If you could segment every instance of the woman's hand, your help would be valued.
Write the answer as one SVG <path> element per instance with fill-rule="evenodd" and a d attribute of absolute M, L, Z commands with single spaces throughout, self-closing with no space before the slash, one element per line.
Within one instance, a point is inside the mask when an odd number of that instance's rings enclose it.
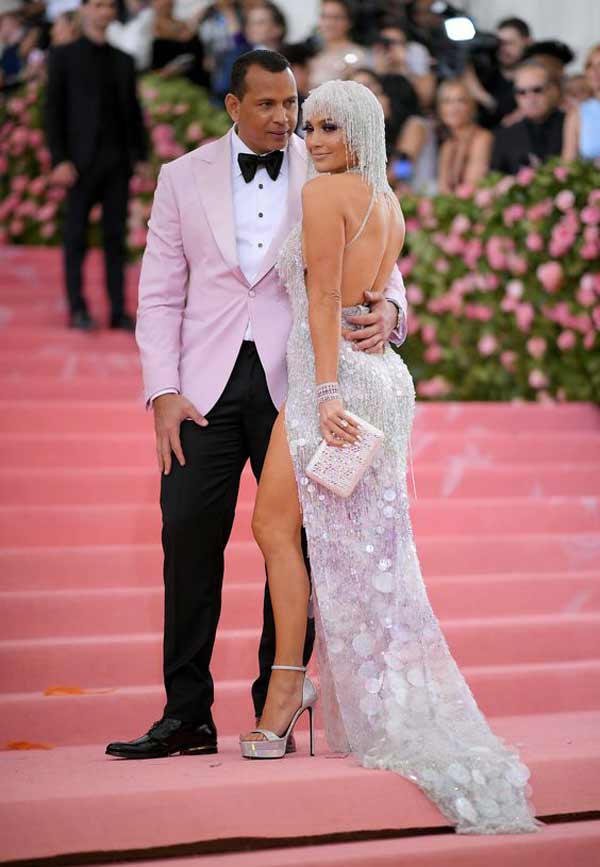
<path fill-rule="evenodd" d="M 337 399 L 319 403 L 319 419 L 321 432 L 328 445 L 336 447 L 342 447 L 346 444 L 354 444 L 360 437 L 360 430 L 352 419 L 345 413 L 342 402 Z"/>

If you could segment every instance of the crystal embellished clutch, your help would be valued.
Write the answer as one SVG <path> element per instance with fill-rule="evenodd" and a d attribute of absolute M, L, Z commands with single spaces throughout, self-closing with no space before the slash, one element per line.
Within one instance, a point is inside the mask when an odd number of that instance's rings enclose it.
<path fill-rule="evenodd" d="M 384 437 L 382 431 L 355 415 L 346 411 L 347 415 L 355 422 L 360 429 L 361 440 L 353 444 L 348 444 L 344 447 L 329 446 L 325 440 L 322 441 L 305 470 L 307 477 L 343 498 L 349 497 L 377 454 Z"/>

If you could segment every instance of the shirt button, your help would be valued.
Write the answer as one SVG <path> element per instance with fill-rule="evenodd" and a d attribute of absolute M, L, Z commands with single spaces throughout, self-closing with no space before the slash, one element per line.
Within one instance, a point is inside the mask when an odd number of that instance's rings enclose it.
<path fill-rule="evenodd" d="M 251 289 L 250 289 L 248 293 L 249 297 L 254 298 L 256 294 L 255 290 Z"/>
<path fill-rule="evenodd" d="M 263 185 L 264 184 L 260 183 L 258 184 L 258 188 L 262 190 L 263 189 Z"/>
<path fill-rule="evenodd" d="M 262 248 L 263 247 L 263 243 L 261 242 L 259 242 L 258 245 L 259 248 Z"/>
<path fill-rule="evenodd" d="M 258 215 L 259 218 L 262 218 L 263 217 L 263 213 L 261 212 L 259 212 Z"/>

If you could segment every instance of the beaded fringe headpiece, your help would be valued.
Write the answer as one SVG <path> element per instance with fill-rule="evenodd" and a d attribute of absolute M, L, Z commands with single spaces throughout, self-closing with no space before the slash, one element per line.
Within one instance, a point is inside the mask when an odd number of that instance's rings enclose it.
<path fill-rule="evenodd" d="M 372 187 L 374 193 L 390 191 L 386 173 L 385 124 L 382 107 L 373 93 L 364 85 L 354 81 L 331 80 L 312 90 L 303 104 L 302 109 L 304 120 L 310 120 L 318 117 L 330 119 L 342 129 L 345 135 L 348 166 L 354 161 L 353 170 L 361 174 Z M 317 172 L 311 161 L 309 176 L 314 176 Z"/>

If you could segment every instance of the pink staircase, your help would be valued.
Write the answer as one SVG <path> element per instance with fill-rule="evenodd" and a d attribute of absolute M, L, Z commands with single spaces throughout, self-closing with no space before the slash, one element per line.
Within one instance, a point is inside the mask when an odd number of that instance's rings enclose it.
<path fill-rule="evenodd" d="M 134 339 L 122 334 L 77 335 L 65 329 L 58 252 L 7 247 L 0 252 L 0 770 L 0 860 L 31 864 L 34 859 L 72 855 L 70 863 L 93 863 L 92 852 L 121 863 L 148 855 L 149 863 L 232 867 L 290 865 L 453 867 L 526 867 L 544 859 L 545 867 L 593 867 L 600 862 L 600 410 L 587 405 L 447 404 L 419 405 L 413 440 L 417 494 L 412 513 L 427 590 L 456 658 L 496 732 L 518 746 L 531 769 L 535 806 L 549 824 L 537 835 L 466 838 L 449 833 L 444 818 L 413 784 L 391 773 L 364 771 L 350 758 L 331 757 L 321 734 L 317 758 L 308 758 L 303 733 L 298 754 L 282 762 L 252 763 L 239 759 L 235 738 L 252 723 L 249 685 L 255 675 L 264 568 L 248 531 L 255 485 L 246 472 L 227 558 L 223 613 L 214 658 L 220 750 L 218 756 L 132 762 L 113 761 L 103 754 L 106 741 L 139 736 L 162 711 L 161 662 L 162 591 L 158 486 L 151 419 L 144 411 Z M 89 293 L 95 313 L 105 318 L 99 258 L 89 261 Z M 130 287 L 133 307 L 136 273 L 132 269 Z"/>

